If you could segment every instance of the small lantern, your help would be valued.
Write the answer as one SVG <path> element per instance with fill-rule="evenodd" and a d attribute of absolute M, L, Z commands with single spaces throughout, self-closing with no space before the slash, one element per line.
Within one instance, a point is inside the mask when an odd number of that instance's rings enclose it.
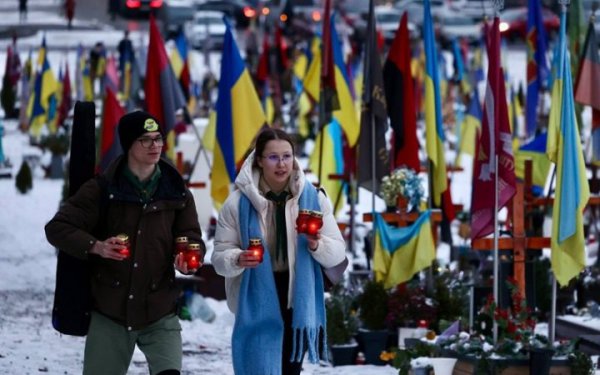
<path fill-rule="evenodd" d="M 127 259 L 130 255 L 130 249 L 129 236 L 126 234 L 122 233 L 115 236 L 121 241 L 122 245 L 126 246 L 126 248 L 120 249 L 119 252 L 120 254 L 125 256 Z"/>
<path fill-rule="evenodd" d="M 182 255 L 186 252 L 188 245 L 188 237 L 184 236 L 180 236 L 182 237 L 177 237 L 175 240 L 175 251 L 176 255 Z"/>
<path fill-rule="evenodd" d="M 306 233 L 310 235 L 317 235 L 321 227 L 323 226 L 322 213 L 318 211 L 310 211 L 310 216 L 308 221 Z"/>
<path fill-rule="evenodd" d="M 187 266 L 190 270 L 198 269 L 201 264 L 200 259 L 201 254 L 200 253 L 200 244 L 194 243 L 189 243 L 186 250 L 185 254 L 185 258 Z"/>
<path fill-rule="evenodd" d="M 310 218 L 310 210 L 305 209 L 301 209 L 303 210 L 300 210 L 296 221 L 297 229 L 298 233 L 306 233 L 308 226 L 308 222 Z"/>
<path fill-rule="evenodd" d="M 254 255 L 259 257 L 259 262 L 263 261 L 264 252 L 264 248 L 263 246 L 260 238 L 253 238 L 249 239 L 249 246 L 247 250 L 253 252 L 253 256 Z"/>

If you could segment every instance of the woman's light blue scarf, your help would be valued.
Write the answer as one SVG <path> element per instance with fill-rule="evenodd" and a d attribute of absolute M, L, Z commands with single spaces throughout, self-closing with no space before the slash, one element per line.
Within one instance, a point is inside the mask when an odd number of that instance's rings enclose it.
<path fill-rule="evenodd" d="M 283 324 L 268 249 L 260 228 L 258 214 L 246 196 L 242 194 L 240 199 L 239 214 L 240 232 L 242 248 L 248 248 L 250 238 L 260 238 L 265 249 L 263 262 L 257 267 L 246 269 L 242 277 L 238 305 L 232 338 L 233 367 L 236 375 L 281 375 L 281 360 L 283 340 Z M 309 253 L 307 238 L 303 235 L 298 235 L 295 268 L 292 327 L 294 331 L 292 356 L 290 361 L 301 361 L 305 351 L 308 351 L 309 360 L 314 363 L 320 359 L 326 359 L 326 326 L 323 291 L 323 278 L 320 266 Z M 299 199 L 299 209 L 320 210 L 317 190 L 308 182 Z"/>

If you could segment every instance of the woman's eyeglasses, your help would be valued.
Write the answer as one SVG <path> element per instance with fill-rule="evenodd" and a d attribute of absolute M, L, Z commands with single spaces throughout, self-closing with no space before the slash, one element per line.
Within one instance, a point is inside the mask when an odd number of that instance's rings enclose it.
<path fill-rule="evenodd" d="M 269 155 L 261 157 L 266 160 L 269 164 L 276 165 L 280 162 L 287 164 L 293 161 L 293 155 L 291 154 L 278 155 L 276 154 L 271 154 Z"/>
<path fill-rule="evenodd" d="M 154 138 L 146 137 L 144 137 L 137 139 L 144 148 L 150 148 L 154 143 L 158 146 L 163 146 L 164 144 L 164 139 L 162 136 L 158 136 Z"/>

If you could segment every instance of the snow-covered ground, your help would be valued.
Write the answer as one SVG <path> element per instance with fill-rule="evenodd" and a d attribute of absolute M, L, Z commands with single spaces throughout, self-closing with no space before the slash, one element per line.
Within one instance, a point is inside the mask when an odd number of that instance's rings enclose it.
<path fill-rule="evenodd" d="M 56 258 L 54 248 L 47 243 L 44 233 L 44 225 L 56 212 L 61 194 L 62 180 L 41 179 L 41 173 L 38 169 L 34 174 L 33 189 L 25 195 L 18 194 L 14 179 L 0 179 L 0 374 L 32 374 L 42 372 L 53 374 L 76 374 L 81 372 L 84 343 L 84 339 L 60 334 L 51 327 L 51 313 L 55 280 Z M 210 373 L 221 375 L 233 374 L 230 356 L 230 340 L 234 319 L 223 301 L 207 299 L 208 304 L 215 311 L 217 318 L 211 323 L 205 323 L 200 320 L 182 321 L 183 330 L 184 374 Z M 398 373 L 392 367 L 360 366 L 331 367 L 306 363 L 303 374 L 363 374 L 384 375 Z M 4 121 L 6 135 L 2 140 L 5 153 L 15 164 L 19 166 L 22 153 L 28 150 L 28 137 L 17 130 L 14 122 Z M 142 353 L 136 350 L 130 369 L 129 374 L 147 374 L 148 370 Z"/>
<path fill-rule="evenodd" d="M 42 372 L 52 374 L 76 374 L 81 373 L 84 339 L 61 335 L 52 328 L 50 320 L 54 289 L 56 260 L 55 249 L 46 242 L 43 227 L 56 211 L 61 195 L 63 181 L 44 179 L 40 167 L 34 170 L 33 190 L 25 195 L 18 194 L 13 179 L 0 179 L 0 374 L 30 374 Z M 230 339 L 234 318 L 223 301 L 207 299 L 208 304 L 216 312 L 216 319 L 211 324 L 198 320 L 182 321 L 184 345 L 184 374 L 210 373 L 220 375 L 233 374 L 230 356 Z M 75 50 L 79 42 L 88 48 L 101 39 L 109 49 L 113 51 L 123 32 L 110 27 L 100 27 L 96 30 L 79 30 L 75 33 L 56 29 L 46 31 L 50 64 L 56 73 L 65 60 L 73 68 L 75 60 Z M 14 122 L 4 121 L 5 135 L 1 140 L 5 154 L 12 161 L 14 176 L 24 156 L 40 155 L 40 150 L 28 146 L 28 138 L 17 130 Z M 397 370 L 387 366 L 349 366 L 333 368 L 326 365 L 305 363 L 304 375 L 354 374 L 381 375 L 396 374 Z M 525 81 L 526 54 L 523 45 L 510 46 L 506 52 L 507 69 L 513 84 Z M 60 0 L 29 0 L 30 13 L 28 22 L 32 24 L 41 20 L 48 24 L 64 24 L 65 20 L 54 12 L 35 10 L 36 6 L 56 5 Z M 454 173 L 452 192 L 455 203 L 470 204 L 470 167 L 463 172 Z M 199 79 L 208 68 L 219 75 L 220 54 L 210 53 L 209 66 L 205 66 L 202 54 L 193 51 L 192 76 Z M 0 0 L 0 27 L 17 22 L 16 0 Z M 32 49 L 35 58 L 43 33 L 39 33 L 19 40 L 21 59 L 25 60 L 27 52 Z M 136 351 L 130 369 L 129 374 L 144 374 L 148 372 L 142 352 Z M 137 30 L 130 35 L 136 46 L 147 44 L 147 30 Z M 4 69 L 8 39 L 0 39 L 0 69 Z M 361 196 L 360 211 L 370 211 L 370 198 Z M 447 260 L 448 249 L 441 246 L 438 250 L 438 256 Z M 41 155 L 41 159 L 45 164 L 49 155 Z M 446 159 L 453 160 L 454 156 L 450 153 Z M 378 210 L 384 208 L 379 201 Z"/>

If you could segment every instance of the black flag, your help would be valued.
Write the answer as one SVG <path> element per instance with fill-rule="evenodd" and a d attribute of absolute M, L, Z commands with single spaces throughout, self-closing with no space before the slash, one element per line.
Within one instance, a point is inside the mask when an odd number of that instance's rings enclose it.
<path fill-rule="evenodd" d="M 389 172 L 389 154 L 386 147 L 385 135 L 387 128 L 387 114 L 385 94 L 384 90 L 381 57 L 378 49 L 374 11 L 373 0 L 369 1 L 369 13 L 365 51 L 364 76 L 362 100 L 360 134 L 358 142 L 357 161 L 357 181 L 361 187 L 372 190 L 372 181 L 375 180 L 375 194 L 379 191 L 380 180 Z M 373 167 L 373 158 L 376 160 Z"/>

